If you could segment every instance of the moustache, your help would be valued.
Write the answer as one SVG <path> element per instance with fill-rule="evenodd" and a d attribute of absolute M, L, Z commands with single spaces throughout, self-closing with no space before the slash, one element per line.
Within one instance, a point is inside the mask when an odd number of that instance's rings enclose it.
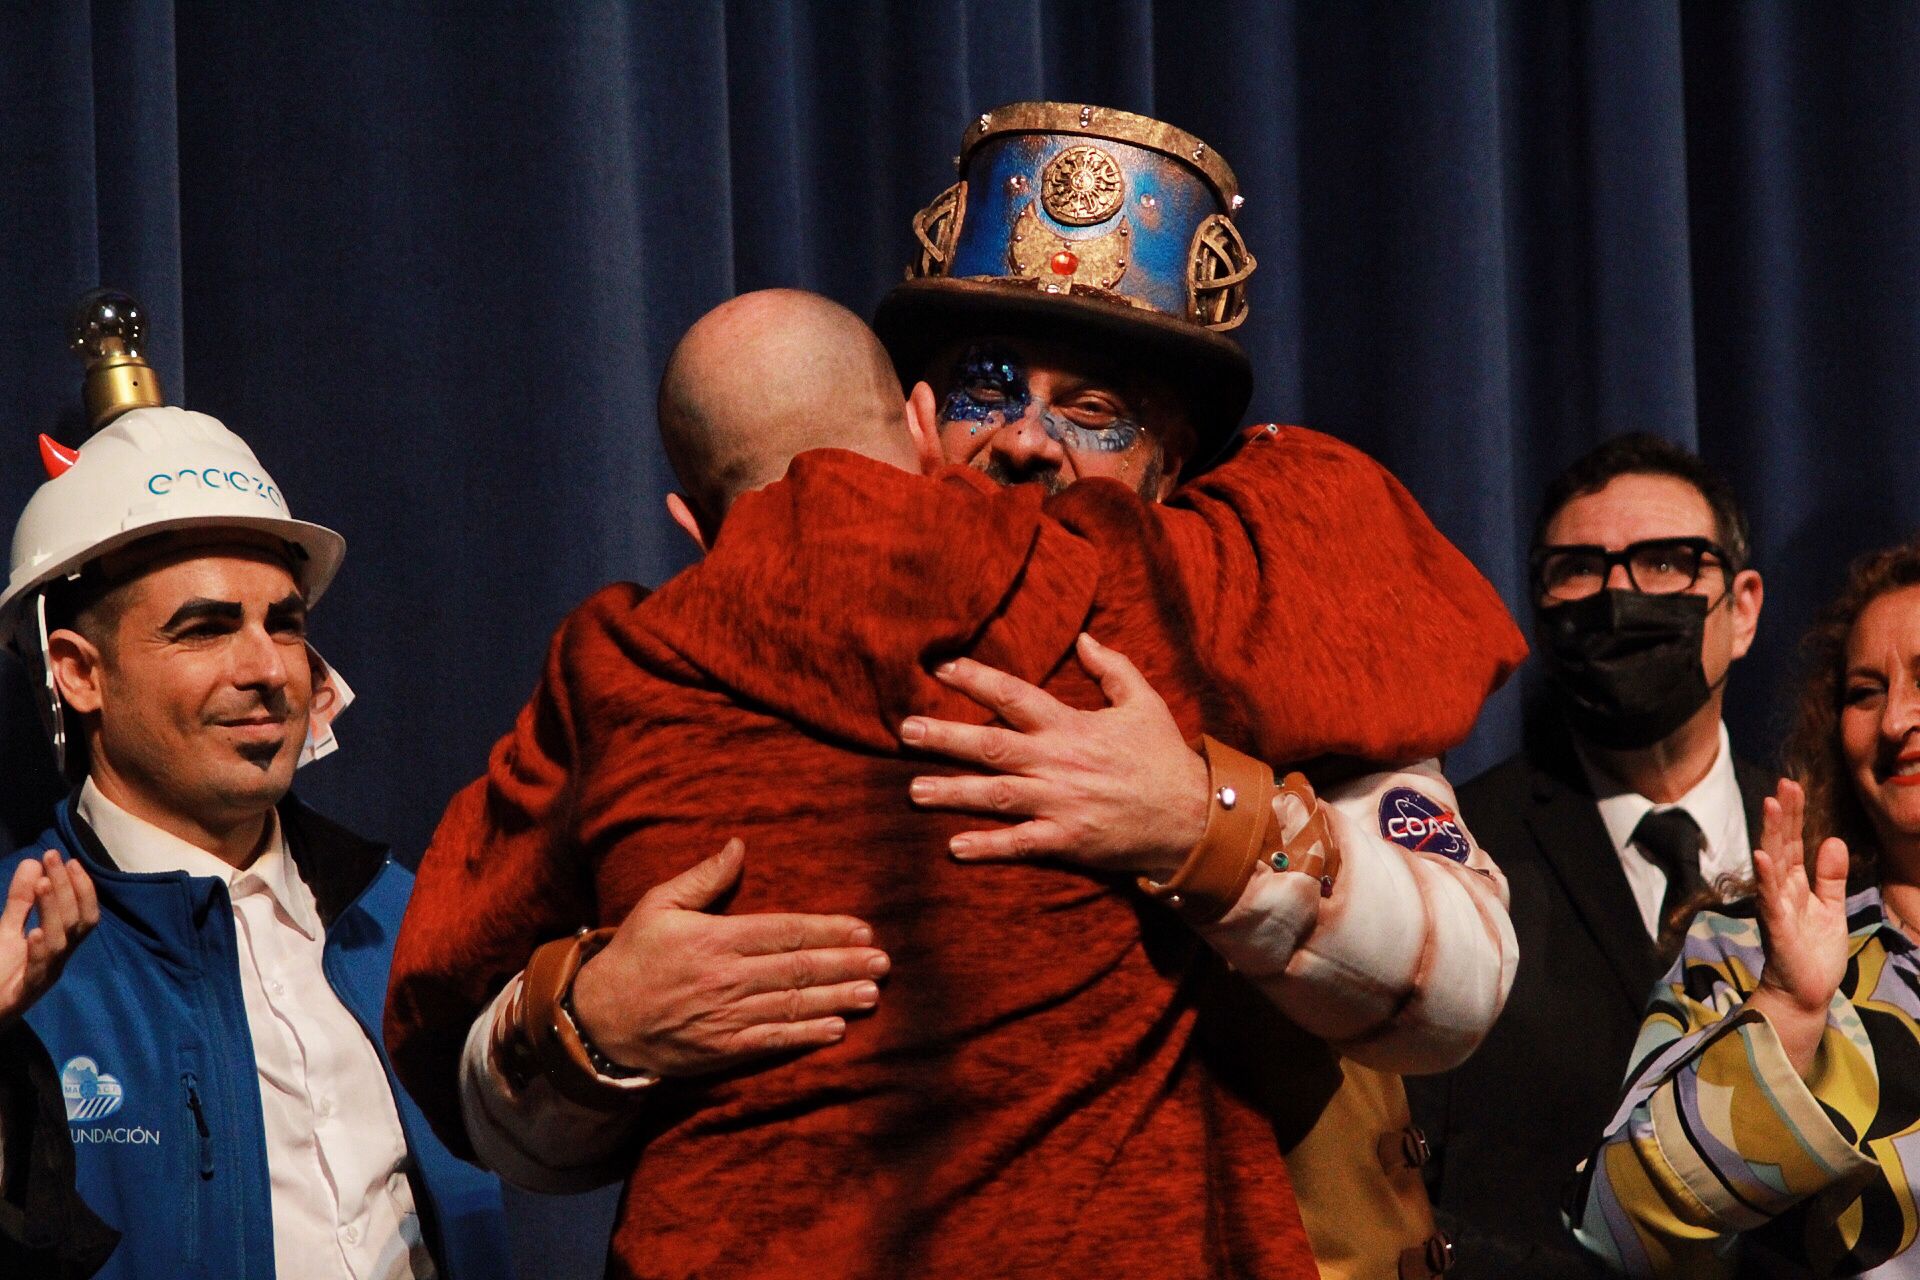
<path fill-rule="evenodd" d="M 1048 497 L 1063 492 L 1073 483 L 1058 467 L 1028 468 L 1017 468 L 1008 464 L 1005 459 L 996 456 L 986 460 L 980 467 L 984 474 L 996 483 L 1005 486 L 1028 484 L 1041 485 Z"/>
<path fill-rule="evenodd" d="M 203 722 L 210 725 L 227 725 L 243 723 L 287 722 L 295 716 L 295 709 L 283 690 L 267 696 L 254 696 L 208 707 L 203 716 Z"/>

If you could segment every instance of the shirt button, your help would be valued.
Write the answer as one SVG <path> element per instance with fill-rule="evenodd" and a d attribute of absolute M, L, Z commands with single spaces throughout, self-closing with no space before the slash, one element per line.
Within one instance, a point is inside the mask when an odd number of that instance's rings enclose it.
<path fill-rule="evenodd" d="M 330 1118 L 334 1113 L 335 1108 L 332 1099 L 323 1099 L 318 1102 L 317 1110 L 319 1115 L 324 1118 Z"/>
<path fill-rule="evenodd" d="M 357 1245 L 360 1239 L 360 1232 L 358 1226 L 350 1224 L 343 1229 L 342 1236 L 346 1243 L 350 1245 Z"/>
<path fill-rule="evenodd" d="M 1451 1271 L 1456 1261 L 1454 1244 L 1446 1231 L 1437 1231 L 1421 1246 L 1404 1250 L 1399 1258 L 1398 1273 L 1400 1280 L 1432 1280 Z"/>
<path fill-rule="evenodd" d="M 1431 1150 L 1423 1131 L 1417 1126 L 1410 1125 L 1404 1129 L 1383 1135 L 1378 1141 L 1377 1150 L 1381 1164 L 1390 1173 L 1404 1168 L 1420 1169 L 1431 1160 Z"/>
<path fill-rule="evenodd" d="M 267 985 L 267 989 L 269 993 L 275 996 L 283 995 L 285 990 L 284 986 L 279 980 L 270 980 Z"/>

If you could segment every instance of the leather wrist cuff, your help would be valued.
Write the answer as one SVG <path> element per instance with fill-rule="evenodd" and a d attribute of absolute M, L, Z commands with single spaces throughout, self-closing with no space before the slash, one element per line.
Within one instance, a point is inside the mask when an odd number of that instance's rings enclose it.
<path fill-rule="evenodd" d="M 1278 872 L 1300 872 L 1319 880 L 1321 897 L 1330 897 L 1339 870 L 1341 855 L 1338 840 L 1327 818 L 1325 806 L 1319 802 L 1306 778 L 1300 772 L 1291 772 L 1279 783 L 1278 794 L 1291 794 L 1301 801 L 1309 815 L 1305 824 L 1292 837 L 1281 842 L 1277 850 L 1268 855 L 1270 865 Z"/>
<path fill-rule="evenodd" d="M 1140 886 L 1148 895 L 1167 902 L 1193 923 L 1203 925 L 1217 921 L 1235 905 L 1263 854 L 1280 844 L 1271 802 L 1276 791 L 1270 767 L 1205 735 L 1197 746 L 1208 766 L 1209 812 L 1204 833 L 1175 874 L 1163 884 L 1142 876 Z"/>
<path fill-rule="evenodd" d="M 523 975 L 519 994 L 506 1011 L 504 1042 L 497 1055 L 511 1082 L 517 1063 L 523 1076 L 544 1078 L 562 1097 L 589 1107 L 605 1109 L 623 1104 L 633 1093 L 613 1078 L 617 1073 L 631 1080 L 657 1080 L 653 1073 L 618 1067 L 599 1054 L 584 1036 L 571 1013 L 571 988 L 580 966 L 612 940 L 614 929 L 603 928 L 546 943 L 534 952 Z"/>
<path fill-rule="evenodd" d="M 1331 896 L 1340 865 L 1340 846 L 1323 806 L 1303 774 L 1292 771 L 1276 786 L 1271 769 L 1261 762 L 1203 735 L 1196 747 L 1207 762 L 1209 777 L 1209 815 L 1204 833 L 1175 874 L 1164 883 L 1142 877 L 1138 883 L 1144 892 L 1167 903 L 1196 925 L 1215 923 L 1230 911 L 1242 894 L 1259 861 L 1266 860 L 1275 872 L 1299 872 L 1317 880 L 1322 898 Z M 1294 795 L 1309 813 L 1306 823 L 1287 839 L 1274 806 L 1281 795 Z"/>

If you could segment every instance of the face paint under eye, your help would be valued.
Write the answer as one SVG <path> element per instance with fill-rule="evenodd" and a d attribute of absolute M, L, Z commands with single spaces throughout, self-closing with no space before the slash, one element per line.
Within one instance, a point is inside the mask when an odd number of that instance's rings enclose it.
<path fill-rule="evenodd" d="M 1014 422 L 1024 416 L 1031 402 L 1025 371 L 1012 354 L 1000 348 L 977 346 L 968 349 L 956 367 L 955 387 L 945 398 L 940 411 L 941 421 L 983 422 L 996 413 L 1003 415 L 1003 422 Z"/>
<path fill-rule="evenodd" d="M 1095 428 L 1081 426 L 1050 408 L 1041 417 L 1048 436 L 1069 450 L 1088 453 L 1120 453 L 1132 448 L 1141 436 L 1141 426 L 1131 418 L 1119 417 L 1105 427 Z"/>

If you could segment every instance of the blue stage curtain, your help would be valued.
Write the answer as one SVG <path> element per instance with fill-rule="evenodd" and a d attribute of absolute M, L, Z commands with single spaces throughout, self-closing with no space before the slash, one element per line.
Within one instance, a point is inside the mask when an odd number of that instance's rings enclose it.
<path fill-rule="evenodd" d="M 982 108 L 1035 96 L 1095 102 L 1160 115 L 1206 137 L 1239 171 L 1258 270 L 1244 339 L 1258 367 L 1254 414 L 1328 430 L 1382 457 L 1522 611 L 1524 541 L 1544 479 L 1606 433 L 1642 427 L 1690 444 L 1733 474 L 1753 511 L 1769 593 L 1759 649 L 1736 673 L 1730 716 L 1742 747 L 1764 756 L 1776 733 L 1795 636 L 1849 555 L 1910 531 L 1920 365 L 1920 195 L 1911 154 L 1920 126 L 1920 9 L 1897 5 L 1650 3 L 1043 3 L 1038 0 L 690 4 L 192 5 L 100 1 L 0 6 L 0 511 L 10 521 L 36 483 L 35 431 L 77 442 L 77 365 L 63 351 L 62 314 L 73 296 L 102 281 L 137 292 L 154 315 L 153 351 L 175 401 L 219 415 L 251 441 L 301 514 L 341 528 L 351 545 L 343 577 L 315 616 L 316 640 L 362 694 L 340 726 L 344 752 L 302 776 L 309 798 L 416 857 L 449 793 L 473 775 L 533 683 L 548 632 L 570 606 L 607 579 L 660 582 L 688 558 L 660 505 L 671 480 L 654 438 L 653 388 L 665 351 L 696 315 L 735 292 L 777 283 L 819 289 L 867 312 L 910 256 L 909 215 L 947 183 L 962 127 Z M 51 788 L 17 668 L 8 665 L 0 790 L 15 834 L 31 826 Z M 1517 746 L 1522 709 L 1515 689 L 1501 695 L 1451 767 L 1464 777 Z"/>

